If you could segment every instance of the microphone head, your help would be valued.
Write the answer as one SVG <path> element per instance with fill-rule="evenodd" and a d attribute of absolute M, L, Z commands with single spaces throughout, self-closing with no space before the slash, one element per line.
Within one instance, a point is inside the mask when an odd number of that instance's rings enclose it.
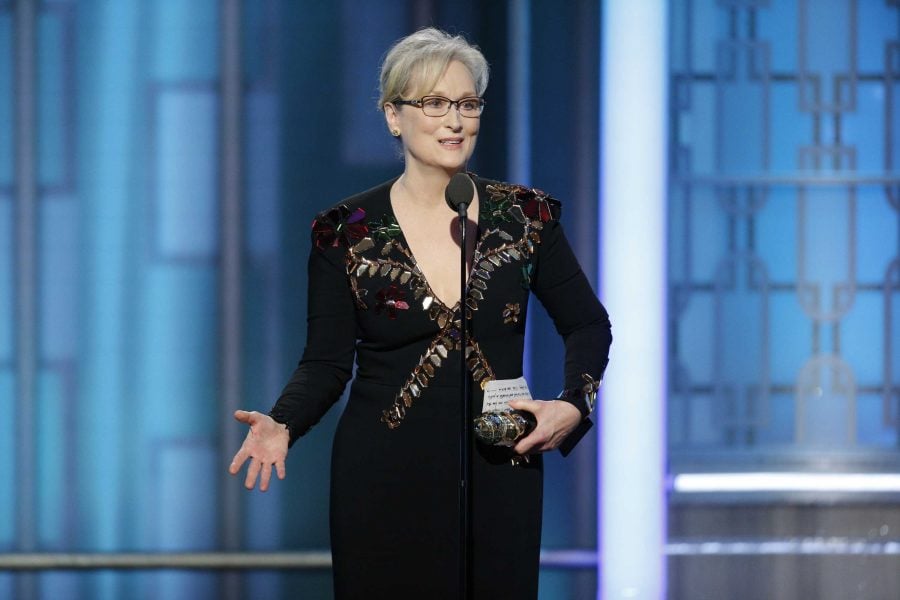
<path fill-rule="evenodd" d="M 473 183 L 466 173 L 461 172 L 452 176 L 445 190 L 445 199 L 449 207 L 455 212 L 459 212 L 460 205 L 467 205 L 471 202 L 473 195 Z"/>

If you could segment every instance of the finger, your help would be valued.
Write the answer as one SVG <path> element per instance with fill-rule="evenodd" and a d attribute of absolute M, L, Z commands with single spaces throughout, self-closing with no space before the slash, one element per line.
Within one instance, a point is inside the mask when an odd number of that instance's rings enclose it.
<path fill-rule="evenodd" d="M 271 478 L 272 464 L 261 464 L 261 472 L 260 489 L 263 493 L 268 490 L 269 484 Z"/>
<path fill-rule="evenodd" d="M 236 410 L 234 414 L 235 419 L 240 422 L 249 424 L 251 421 L 251 413 L 248 411 L 240 410 Z"/>
<path fill-rule="evenodd" d="M 281 460 L 275 463 L 277 477 L 281 480 L 285 479 L 286 475 L 286 466 L 284 461 Z"/>
<path fill-rule="evenodd" d="M 245 486 L 248 490 L 252 490 L 254 487 L 262 464 L 254 460 L 250 463 L 245 480 Z"/>
<path fill-rule="evenodd" d="M 235 455 L 228 469 L 230 474 L 233 475 L 237 474 L 246 460 L 248 455 L 243 446 L 239 450 Z"/>
<path fill-rule="evenodd" d="M 525 410 L 534 413 L 541 407 L 541 403 L 537 401 L 533 400 L 525 399 L 516 399 L 508 402 L 509 406 L 516 410 Z"/>

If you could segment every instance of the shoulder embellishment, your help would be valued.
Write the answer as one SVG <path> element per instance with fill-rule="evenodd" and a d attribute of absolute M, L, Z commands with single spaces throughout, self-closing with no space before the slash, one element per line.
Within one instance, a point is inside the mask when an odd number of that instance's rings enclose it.
<path fill-rule="evenodd" d="M 539 189 L 529 188 L 520 185 L 504 184 L 491 184 L 486 187 L 490 197 L 483 204 L 479 217 L 490 227 L 496 226 L 503 222 L 515 221 L 524 224 L 529 220 L 533 225 L 537 223 L 542 225 L 550 221 L 559 219 L 561 205 L 559 201 Z"/>
<path fill-rule="evenodd" d="M 314 241 L 317 248 L 323 250 L 329 247 L 338 247 L 342 245 L 348 248 L 368 235 L 368 227 L 363 221 L 366 213 L 364 209 L 358 208 L 352 211 L 346 205 L 341 204 L 318 215 L 312 225 Z"/>

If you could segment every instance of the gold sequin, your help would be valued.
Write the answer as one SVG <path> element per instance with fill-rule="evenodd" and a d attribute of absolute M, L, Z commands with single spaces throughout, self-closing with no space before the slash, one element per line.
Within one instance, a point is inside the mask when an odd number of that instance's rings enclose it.
<path fill-rule="evenodd" d="M 513 324 L 518 323 L 519 316 L 520 312 L 520 307 L 519 303 L 507 303 L 505 307 L 502 312 L 502 315 L 504 324 Z"/>

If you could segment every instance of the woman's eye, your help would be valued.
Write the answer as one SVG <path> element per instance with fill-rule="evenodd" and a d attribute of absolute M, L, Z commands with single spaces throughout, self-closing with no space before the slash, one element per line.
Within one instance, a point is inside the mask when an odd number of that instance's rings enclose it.
<path fill-rule="evenodd" d="M 461 110 L 470 111 L 477 110 L 478 106 L 478 102 L 475 100 L 464 100 L 460 106 Z"/>
<path fill-rule="evenodd" d="M 424 105 L 433 108 L 439 108 L 443 107 L 446 101 L 441 98 L 429 98 L 424 100 Z"/>

